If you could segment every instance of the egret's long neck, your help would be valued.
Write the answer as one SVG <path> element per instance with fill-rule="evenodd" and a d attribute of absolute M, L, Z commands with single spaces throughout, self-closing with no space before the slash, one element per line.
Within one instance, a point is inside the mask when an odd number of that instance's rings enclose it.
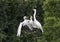
<path fill-rule="evenodd" d="M 34 11 L 34 20 L 36 20 L 36 11 Z"/>

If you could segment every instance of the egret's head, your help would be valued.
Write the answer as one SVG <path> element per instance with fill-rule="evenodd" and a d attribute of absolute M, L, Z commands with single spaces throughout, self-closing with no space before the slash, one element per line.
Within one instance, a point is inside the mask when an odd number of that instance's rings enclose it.
<path fill-rule="evenodd" d="M 28 19 L 28 16 L 24 16 L 23 19 Z"/>
<path fill-rule="evenodd" d="M 34 12 L 36 12 L 36 9 L 33 9 Z"/>

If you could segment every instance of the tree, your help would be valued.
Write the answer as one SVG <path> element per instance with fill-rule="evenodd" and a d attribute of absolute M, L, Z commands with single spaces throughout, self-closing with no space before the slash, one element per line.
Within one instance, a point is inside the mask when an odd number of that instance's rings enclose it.
<path fill-rule="evenodd" d="M 19 7 L 20 9 L 20 5 L 18 1 L 14 0 L 0 0 L 0 41 L 3 42 L 13 42 L 14 41 L 13 38 L 14 40 L 13 36 L 14 38 L 16 34 L 16 30 L 18 25 L 16 24 L 18 24 L 17 17 L 19 17 L 18 13 L 19 14 L 20 14 L 19 9 L 20 11 Z"/>
<path fill-rule="evenodd" d="M 20 38 L 16 37 L 17 29 L 19 25 L 19 23 L 24 19 L 22 19 L 24 15 L 31 16 L 29 15 L 33 15 L 32 8 L 33 10 L 34 6 L 37 6 L 37 19 L 42 22 L 43 25 L 42 19 L 43 20 L 42 18 L 44 18 L 40 16 L 44 16 L 41 14 L 43 13 L 42 6 L 42 2 L 44 1 L 38 0 L 27 0 L 29 1 L 23 0 L 0 0 L 0 41 L 3 42 L 25 42 L 29 41 L 30 42 L 36 42 L 37 40 L 35 37 L 39 36 L 40 38 L 40 36 L 39 32 L 40 33 L 37 28 L 37 30 L 34 30 L 34 32 L 29 32 L 29 31 L 28 27 L 23 27 L 22 30 L 22 34 Z M 39 12 L 39 10 L 40 10 L 40 11 Z M 42 11 L 41 12 L 41 10 L 42 10 Z M 38 32 L 39 33 L 37 33 L 37 32 Z"/>
<path fill-rule="evenodd" d="M 49 42 L 59 42 L 60 40 L 60 25 L 59 27 L 60 23 L 60 11 L 59 13 L 60 9 L 60 5 L 59 7 L 60 3 L 60 0 L 45 0 L 43 3 L 43 7 L 42 5 L 44 12 L 44 33 L 45 39 Z"/>

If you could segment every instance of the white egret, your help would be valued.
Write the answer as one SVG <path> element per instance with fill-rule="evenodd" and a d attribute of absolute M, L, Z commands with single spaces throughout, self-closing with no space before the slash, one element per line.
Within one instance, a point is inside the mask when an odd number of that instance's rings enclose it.
<path fill-rule="evenodd" d="M 34 20 L 32 26 L 35 28 L 41 29 L 42 33 L 43 31 L 43 29 L 41 23 L 40 24 L 38 20 L 37 22 L 36 15 L 36 9 L 33 9 L 34 13 L 33 18 L 34 16 Z"/>
<path fill-rule="evenodd" d="M 20 23 L 20 24 L 17 31 L 17 36 L 21 37 L 20 36 L 21 34 L 21 30 L 22 26 L 28 26 L 29 29 L 32 30 L 32 28 L 29 22 L 31 20 L 28 20 L 26 16 L 22 17 L 24 18 L 24 21 Z"/>
<path fill-rule="evenodd" d="M 37 22 L 36 15 L 36 9 L 33 9 L 34 13 L 33 18 L 34 16 L 34 20 L 32 20 L 32 16 L 31 16 L 29 21 L 26 16 L 22 17 L 24 18 L 24 21 L 20 23 L 20 24 L 17 31 L 17 36 L 21 37 L 20 36 L 21 34 L 21 30 L 22 26 L 29 26 L 27 27 L 31 30 L 33 30 L 33 28 L 36 28 L 41 29 L 42 33 L 43 31 L 43 27 L 42 29 L 41 22 L 40 24 L 38 20 Z"/>

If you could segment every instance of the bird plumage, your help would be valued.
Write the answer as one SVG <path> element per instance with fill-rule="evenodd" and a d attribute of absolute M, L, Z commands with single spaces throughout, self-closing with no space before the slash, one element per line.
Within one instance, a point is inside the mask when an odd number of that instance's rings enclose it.
<path fill-rule="evenodd" d="M 33 9 L 34 13 L 33 15 L 34 17 L 34 24 L 35 24 L 34 28 L 42 29 L 41 30 L 43 33 L 43 29 L 41 24 L 36 18 L 36 9 Z"/>
<path fill-rule="evenodd" d="M 32 30 L 32 28 L 29 22 L 31 20 L 25 19 L 28 17 L 24 16 L 24 21 L 20 23 L 17 31 L 17 36 L 20 36 L 21 34 L 21 30 L 22 26 L 28 26 L 29 29 Z"/>
<path fill-rule="evenodd" d="M 21 30 L 22 26 L 29 26 L 27 27 L 31 30 L 33 30 L 33 28 L 36 28 L 41 29 L 42 33 L 43 31 L 43 29 L 41 24 L 36 18 L 36 9 L 33 9 L 34 13 L 33 15 L 34 19 L 35 20 L 32 20 L 32 16 L 30 16 L 30 20 L 28 20 L 26 16 L 22 17 L 24 18 L 24 21 L 20 23 L 17 31 L 17 36 L 20 36 L 21 34 Z"/>

